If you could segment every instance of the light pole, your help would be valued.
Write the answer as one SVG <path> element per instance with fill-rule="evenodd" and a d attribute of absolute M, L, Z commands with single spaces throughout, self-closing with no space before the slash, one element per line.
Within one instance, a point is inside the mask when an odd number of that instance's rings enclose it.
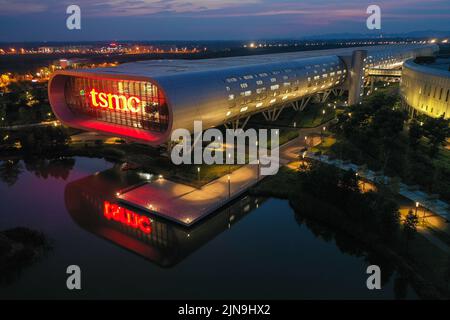
<path fill-rule="evenodd" d="M 228 176 L 228 197 L 230 200 L 231 196 L 231 178 L 229 174 Z"/>
<path fill-rule="evenodd" d="M 258 156 L 257 161 L 257 182 L 259 179 L 260 163 L 258 148 L 258 140 L 256 140 L 256 146 L 257 158 Z"/>
<path fill-rule="evenodd" d="M 200 167 L 197 167 L 198 179 L 199 184 L 200 182 Z"/>
<path fill-rule="evenodd" d="M 257 181 L 259 181 L 260 177 L 260 161 L 258 158 L 257 163 Z"/>
<path fill-rule="evenodd" d="M 415 210 L 415 214 L 417 218 L 418 216 L 418 209 L 420 204 L 421 203 L 417 202 L 415 204 L 416 209 Z"/>

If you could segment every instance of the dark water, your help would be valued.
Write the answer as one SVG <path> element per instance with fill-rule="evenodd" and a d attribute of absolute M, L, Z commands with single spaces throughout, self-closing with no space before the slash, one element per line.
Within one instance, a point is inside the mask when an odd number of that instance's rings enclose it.
<path fill-rule="evenodd" d="M 0 286 L 0 298 L 151 298 L 155 299 L 238 298 L 361 299 L 373 299 L 416 298 L 415 293 L 388 265 L 369 254 L 353 239 L 335 233 L 323 226 L 296 214 L 285 200 L 245 197 L 194 228 L 185 229 L 152 217 L 151 230 L 146 232 L 105 218 L 105 203 L 114 205 L 113 195 L 116 189 L 137 182 L 134 174 L 121 172 L 104 160 L 77 158 L 52 162 L 42 161 L 25 164 L 0 163 L 0 230 L 21 226 L 43 231 L 53 242 L 53 250 L 38 262 L 24 269 L 18 274 L 2 275 L 8 284 Z M 383 290 L 369 291 L 366 287 L 366 267 L 376 261 L 382 268 Z M 73 264 L 80 266 L 82 273 L 82 290 L 75 292 L 66 289 L 66 267 Z"/>

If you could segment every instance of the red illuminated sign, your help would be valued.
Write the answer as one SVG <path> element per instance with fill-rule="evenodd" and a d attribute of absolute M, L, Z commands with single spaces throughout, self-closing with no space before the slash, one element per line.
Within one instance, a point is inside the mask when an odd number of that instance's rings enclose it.
<path fill-rule="evenodd" d="M 91 103 L 93 107 L 98 107 L 111 109 L 121 111 L 129 111 L 135 113 L 139 112 L 141 108 L 141 101 L 138 97 L 113 94 L 114 93 L 97 92 L 94 88 L 90 92 Z"/>
<path fill-rule="evenodd" d="M 109 220 L 113 220 L 122 224 L 130 227 L 136 229 L 138 229 L 147 234 L 150 234 L 152 230 L 151 227 L 151 222 L 149 218 L 143 215 L 140 215 L 132 211 L 119 206 L 117 204 L 111 203 L 107 201 L 104 201 L 103 212 L 105 217 Z"/>

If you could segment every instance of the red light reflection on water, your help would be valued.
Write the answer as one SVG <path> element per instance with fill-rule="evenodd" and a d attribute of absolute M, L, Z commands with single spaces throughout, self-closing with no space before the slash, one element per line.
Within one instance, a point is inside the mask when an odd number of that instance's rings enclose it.
<path fill-rule="evenodd" d="M 109 220 L 113 220 L 129 227 L 136 229 L 138 229 L 147 234 L 150 234 L 152 230 L 151 226 L 151 222 L 149 218 L 143 215 L 140 215 L 132 211 L 115 204 L 108 201 L 104 201 L 103 208 L 103 212 L 105 217 Z"/>

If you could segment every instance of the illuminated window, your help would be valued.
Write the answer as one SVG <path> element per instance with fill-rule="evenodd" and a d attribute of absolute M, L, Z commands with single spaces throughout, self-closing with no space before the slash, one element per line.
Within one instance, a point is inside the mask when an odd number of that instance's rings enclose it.
<path fill-rule="evenodd" d="M 264 87 L 260 88 L 259 88 L 256 90 L 257 94 L 258 94 L 262 93 L 266 91 L 266 88 Z"/>
<path fill-rule="evenodd" d="M 151 83 L 142 81 L 99 79 L 93 79 L 85 77 L 70 77 L 65 84 L 65 97 L 67 106 L 73 113 L 78 114 L 104 122 L 153 131 L 164 131 L 168 128 L 169 116 L 168 107 L 164 95 L 158 87 Z"/>

